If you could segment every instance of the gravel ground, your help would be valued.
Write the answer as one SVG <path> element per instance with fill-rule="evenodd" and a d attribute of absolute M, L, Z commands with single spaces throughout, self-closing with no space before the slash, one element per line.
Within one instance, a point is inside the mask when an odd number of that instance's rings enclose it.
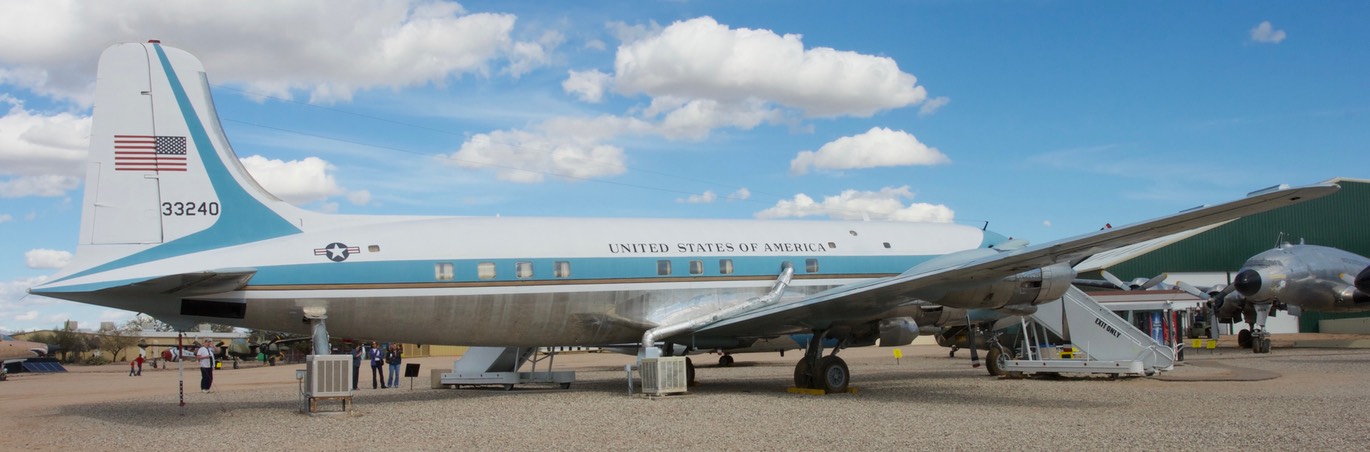
<path fill-rule="evenodd" d="M 1109 379 L 1083 376 L 1048 379 L 997 379 L 969 366 L 965 350 L 952 360 L 936 346 L 911 346 L 897 365 L 889 349 L 869 348 L 843 351 L 859 393 L 821 396 L 787 394 L 796 355 L 739 355 L 737 366 L 718 369 L 712 356 L 696 357 L 700 382 L 689 395 L 654 399 L 627 397 L 623 368 L 633 358 L 606 354 L 560 355 L 557 370 L 577 370 L 579 380 L 568 390 L 531 386 L 508 392 L 496 389 L 429 389 L 428 369 L 450 367 L 451 358 L 421 358 L 424 376 L 397 389 L 359 391 L 352 412 L 310 416 L 297 413 L 296 365 L 217 371 L 215 392 L 201 395 L 193 368 L 185 372 L 187 406 L 178 407 L 175 370 L 146 370 L 144 377 L 128 377 L 125 365 L 79 368 L 68 374 L 43 375 L 19 374 L 0 385 L 0 415 L 8 425 L 0 439 L 0 450 L 135 450 L 151 447 L 173 450 L 352 450 L 377 447 L 404 450 L 790 450 L 803 449 L 876 450 L 880 448 L 1074 450 L 1111 448 L 1201 450 L 1363 450 L 1370 439 L 1362 415 L 1370 404 L 1370 350 L 1278 349 L 1264 357 L 1233 349 L 1190 352 L 1188 362 L 1167 375 L 1187 382 L 1142 378 Z M 1244 373 L 1266 377 L 1241 382 Z"/>

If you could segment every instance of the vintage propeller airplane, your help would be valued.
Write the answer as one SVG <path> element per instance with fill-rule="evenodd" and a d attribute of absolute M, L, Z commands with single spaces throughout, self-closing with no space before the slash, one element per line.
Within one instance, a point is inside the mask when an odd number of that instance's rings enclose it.
<path fill-rule="evenodd" d="M 325 345 L 328 334 L 419 343 L 503 347 L 640 345 L 643 357 L 671 353 L 677 343 L 691 350 L 742 348 L 760 340 L 792 334 L 813 334 L 793 372 L 796 386 L 841 392 L 849 385 L 849 369 L 836 352 L 854 345 L 908 345 L 920 331 L 915 318 L 929 305 L 959 309 L 1026 309 L 1061 297 L 1075 276 L 1072 265 L 1094 253 L 1327 195 L 1339 189 L 1334 184 L 1263 190 L 1230 202 L 1187 210 L 1170 216 L 1037 245 L 964 224 L 904 222 L 373 216 L 321 214 L 294 207 L 263 190 L 241 165 L 220 126 L 202 64 L 190 53 L 153 42 L 115 45 L 101 55 L 78 247 L 71 264 L 31 293 L 145 313 L 184 329 L 201 322 L 312 335 Z"/>

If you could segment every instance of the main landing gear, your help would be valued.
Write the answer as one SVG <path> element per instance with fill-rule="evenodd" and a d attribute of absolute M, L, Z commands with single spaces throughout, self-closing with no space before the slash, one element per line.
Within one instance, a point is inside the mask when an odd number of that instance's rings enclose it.
<path fill-rule="evenodd" d="M 1271 352 L 1271 343 L 1270 334 L 1265 326 L 1270 312 L 1273 308 L 1273 304 L 1262 304 L 1254 306 L 1255 318 L 1253 323 L 1249 317 L 1247 317 L 1251 330 L 1244 329 L 1239 332 L 1238 337 L 1238 343 L 1241 348 L 1251 348 L 1253 353 L 1262 354 L 1267 354 Z"/>
<path fill-rule="evenodd" d="M 831 354 L 823 357 L 823 348 L 822 344 L 826 338 L 827 330 L 816 331 L 808 343 L 804 357 L 797 363 L 794 373 L 794 385 L 799 388 L 823 390 L 827 393 L 834 393 L 847 392 L 850 381 L 850 372 L 848 367 L 842 359 L 836 356 L 837 352 L 845 347 L 846 340 L 840 341 L 832 350 Z"/>

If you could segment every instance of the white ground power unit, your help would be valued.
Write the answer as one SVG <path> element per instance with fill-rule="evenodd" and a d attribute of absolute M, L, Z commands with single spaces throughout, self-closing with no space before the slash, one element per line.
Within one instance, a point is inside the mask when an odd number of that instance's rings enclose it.
<path fill-rule="evenodd" d="M 331 397 L 343 397 L 351 395 L 352 355 L 307 355 L 306 360 L 306 371 L 305 391 L 307 396 L 316 398 Z"/>
<path fill-rule="evenodd" d="M 658 358 L 645 358 L 641 360 L 640 372 L 643 395 L 661 395 L 685 393 L 688 386 L 686 357 L 660 357 Z"/>

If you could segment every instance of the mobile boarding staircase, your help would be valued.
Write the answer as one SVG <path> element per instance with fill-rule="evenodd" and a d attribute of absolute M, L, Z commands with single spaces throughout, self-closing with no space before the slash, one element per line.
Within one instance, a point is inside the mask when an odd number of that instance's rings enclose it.
<path fill-rule="evenodd" d="M 1072 286 L 1061 299 L 1038 306 L 1035 313 L 1020 322 L 1024 332 L 1020 336 L 1017 359 L 1008 358 L 1001 366 L 1006 372 L 1039 373 L 1099 373 L 1115 375 L 1151 375 L 1161 371 L 1172 370 L 1175 362 L 1175 350 L 1159 343 L 1124 319 L 1106 308 L 1080 289 Z M 1065 353 L 1053 353 L 1043 345 L 1048 341 L 1042 329 L 1049 331 L 1083 352 L 1083 356 L 1071 350 Z"/>
<path fill-rule="evenodd" d="M 461 358 L 455 361 L 451 372 L 444 372 L 440 369 L 433 371 L 432 387 L 436 389 L 452 387 L 492 385 L 501 386 L 506 390 L 511 390 L 516 384 L 547 383 L 559 385 L 563 389 L 567 389 L 575 379 L 575 371 L 554 371 L 550 370 L 554 362 L 555 352 L 550 352 L 543 357 L 536 357 L 538 347 L 470 347 Z M 533 362 L 532 372 L 521 372 L 518 369 L 528 362 Z M 546 371 L 537 371 L 537 364 L 544 359 L 548 360 Z"/>

